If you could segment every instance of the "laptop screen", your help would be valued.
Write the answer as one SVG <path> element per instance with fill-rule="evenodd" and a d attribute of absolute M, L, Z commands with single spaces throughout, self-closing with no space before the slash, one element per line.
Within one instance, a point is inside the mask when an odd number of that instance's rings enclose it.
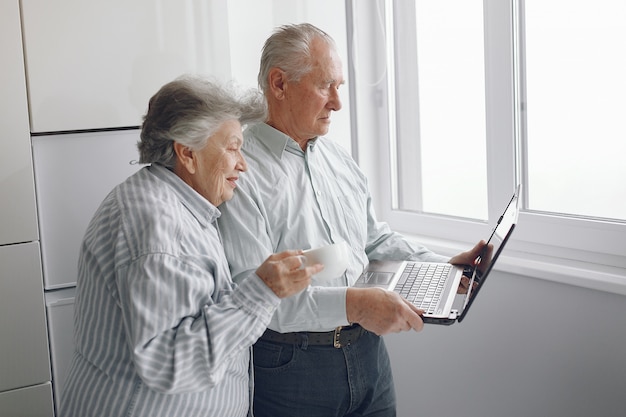
<path fill-rule="evenodd" d="M 466 296 L 462 313 L 458 320 L 460 322 L 463 320 L 475 298 L 484 284 L 492 268 L 513 231 L 518 219 L 521 185 L 518 185 L 515 192 L 493 230 L 488 240 L 488 244 L 480 257 L 479 264 L 473 270 L 468 293 Z M 478 284 L 474 287 L 474 282 Z"/>

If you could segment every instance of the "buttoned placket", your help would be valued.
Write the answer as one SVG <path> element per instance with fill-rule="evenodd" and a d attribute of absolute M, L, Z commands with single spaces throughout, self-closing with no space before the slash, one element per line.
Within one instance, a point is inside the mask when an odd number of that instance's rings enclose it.
<path fill-rule="evenodd" d="M 319 162 L 317 157 L 319 153 L 316 150 L 316 144 L 310 142 L 305 153 L 305 161 L 307 168 L 314 195 L 327 231 L 332 242 L 336 242 L 338 238 L 333 226 L 332 216 L 330 215 L 329 204 L 333 204 L 333 200 L 334 196 L 327 195 L 327 192 L 320 184 L 325 173 L 319 171 Z"/>

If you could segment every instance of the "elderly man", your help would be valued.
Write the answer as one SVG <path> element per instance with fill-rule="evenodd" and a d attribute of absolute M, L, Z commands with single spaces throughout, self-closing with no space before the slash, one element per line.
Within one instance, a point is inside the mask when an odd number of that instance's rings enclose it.
<path fill-rule="evenodd" d="M 166 417 L 177 416 L 246 416 L 250 408 L 250 347 L 263 332 L 281 300 L 304 289 L 321 266 L 303 268 L 299 251 L 287 251 L 271 256 L 254 271 L 245 274 L 236 286 L 232 282 L 216 221 L 220 214 L 217 206 L 232 197 L 239 175 L 248 168 L 240 150 L 243 141 L 241 125 L 265 115 L 265 106 L 259 94 L 240 96 L 220 85 L 199 78 L 187 77 L 166 84 L 152 98 L 143 124 L 139 146 L 141 163 L 151 163 L 113 189 L 100 206 L 89 225 L 81 247 L 75 309 L 75 351 L 60 406 L 60 415 L 67 417 L 102 416 Z"/>
<path fill-rule="evenodd" d="M 328 132 L 332 112 L 342 109 L 338 91 L 343 83 L 342 65 L 333 40 L 324 32 L 309 24 L 282 26 L 269 37 L 263 48 L 258 81 L 268 103 L 269 113 L 265 123 L 253 125 L 246 130 L 243 150 L 251 169 L 243 176 L 233 199 L 224 205 L 220 225 L 224 233 L 224 246 L 234 280 L 244 278 L 258 261 L 283 248 L 313 248 L 344 240 L 351 245 L 349 266 L 345 275 L 322 281 L 313 276 L 311 287 L 280 304 L 264 334 L 254 346 L 255 385 L 254 412 L 256 417 L 333 416 L 395 416 L 395 394 L 388 355 L 381 334 L 422 328 L 421 311 L 393 292 L 380 289 L 351 287 L 369 261 L 375 259 L 415 260 L 472 264 L 484 243 L 451 259 L 436 254 L 407 240 L 383 223 L 376 220 L 365 176 L 350 156 L 339 146 L 323 136 Z"/>

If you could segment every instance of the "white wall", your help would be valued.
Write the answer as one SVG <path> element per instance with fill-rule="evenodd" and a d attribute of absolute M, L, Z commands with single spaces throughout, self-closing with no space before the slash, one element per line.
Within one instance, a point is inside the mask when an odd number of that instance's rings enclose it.
<path fill-rule="evenodd" d="M 427 325 L 422 332 L 391 335 L 385 338 L 392 360 L 399 406 L 398 417 L 428 416 L 433 417 L 533 417 L 580 416 L 611 417 L 625 415 L 624 394 L 626 387 L 626 296 L 597 291 L 525 277 L 494 272 L 465 320 L 450 327 Z"/>

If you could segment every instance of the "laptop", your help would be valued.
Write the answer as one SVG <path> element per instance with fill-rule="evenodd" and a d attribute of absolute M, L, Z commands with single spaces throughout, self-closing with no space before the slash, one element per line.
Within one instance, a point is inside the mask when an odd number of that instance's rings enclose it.
<path fill-rule="evenodd" d="M 439 263 L 408 261 L 371 261 L 354 285 L 356 287 L 379 287 L 395 291 L 424 311 L 422 318 L 424 323 L 446 325 L 463 321 L 510 237 L 517 223 L 519 208 L 521 185 L 518 185 L 487 241 L 487 245 L 477 260 L 477 266 L 457 266 L 445 263 Z M 463 275 L 471 280 L 466 294 L 456 294 Z"/>

